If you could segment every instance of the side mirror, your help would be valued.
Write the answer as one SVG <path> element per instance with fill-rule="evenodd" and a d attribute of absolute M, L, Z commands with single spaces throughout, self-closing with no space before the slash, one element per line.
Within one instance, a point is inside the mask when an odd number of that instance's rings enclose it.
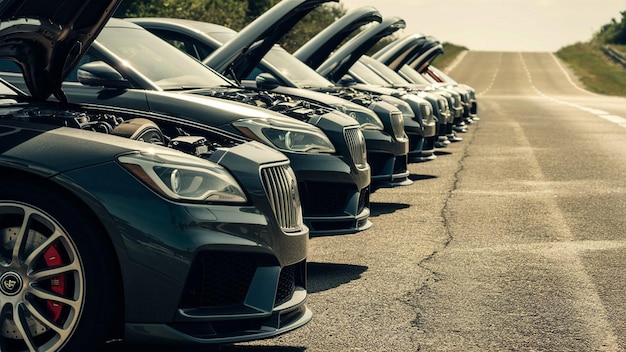
<path fill-rule="evenodd" d="M 102 61 L 94 61 L 82 65 L 78 68 L 77 75 L 78 80 L 81 84 L 89 86 L 102 86 L 108 88 L 130 88 L 130 84 L 121 74 L 108 64 Z"/>
<path fill-rule="evenodd" d="M 357 84 L 357 82 L 352 76 L 348 75 L 345 75 L 339 80 L 338 85 L 343 86 L 345 87 L 350 86 Z"/>
<path fill-rule="evenodd" d="M 280 84 L 278 80 L 272 75 L 268 73 L 261 73 L 255 78 L 257 88 L 260 89 L 264 89 L 271 90 L 276 88 L 281 85 Z"/>

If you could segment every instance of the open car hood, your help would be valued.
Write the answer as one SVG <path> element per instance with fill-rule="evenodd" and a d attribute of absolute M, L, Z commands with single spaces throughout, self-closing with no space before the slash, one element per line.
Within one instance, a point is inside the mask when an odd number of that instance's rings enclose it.
<path fill-rule="evenodd" d="M 439 40 L 432 36 L 427 36 L 420 34 L 413 34 L 392 42 L 377 52 L 372 57 L 384 63 L 395 71 L 399 71 L 404 65 L 408 65 L 420 73 L 423 73 L 430 65 L 435 58 L 444 53 L 443 46 Z"/>
<path fill-rule="evenodd" d="M 420 47 L 416 48 L 409 59 L 406 63 L 409 66 L 415 69 L 417 72 L 422 73 L 427 70 L 430 65 L 438 56 L 443 54 L 443 45 L 438 39 L 430 35 L 423 38 L 423 43 Z"/>
<path fill-rule="evenodd" d="M 367 24 L 374 22 L 382 22 L 382 16 L 376 8 L 372 7 L 361 7 L 349 12 L 334 22 L 316 35 L 296 51 L 293 55 L 313 69 L 318 68 L 341 43 L 356 30 Z"/>
<path fill-rule="evenodd" d="M 377 43 L 383 38 L 392 34 L 401 29 L 405 29 L 406 25 L 404 20 L 398 17 L 385 18 L 381 23 L 380 23 L 363 31 L 356 36 L 345 43 L 324 61 L 317 69 L 318 72 L 333 82 L 338 82 L 361 57 Z"/>
<path fill-rule="evenodd" d="M 61 102 L 66 100 L 61 90 L 61 84 L 64 78 L 74 67 L 118 6 L 122 0 L 0 0 L 0 58 L 11 59 L 21 67 L 25 82 L 32 96 L 38 99 L 45 100 L 53 93 Z"/>
<path fill-rule="evenodd" d="M 425 35 L 419 34 L 413 34 L 397 40 L 387 45 L 371 56 L 373 58 L 383 63 L 392 69 L 397 72 L 405 65 L 416 61 L 421 61 L 420 57 L 432 48 L 438 45 L 443 53 L 443 48 L 440 43 L 434 43 L 428 39 Z"/>
<path fill-rule="evenodd" d="M 241 30 L 238 34 L 223 45 L 202 62 L 208 66 L 223 74 L 239 78 L 247 76 L 277 42 L 296 24 L 306 15 L 322 4 L 330 2 L 338 2 L 338 0 L 286 0 L 278 3 Z"/>

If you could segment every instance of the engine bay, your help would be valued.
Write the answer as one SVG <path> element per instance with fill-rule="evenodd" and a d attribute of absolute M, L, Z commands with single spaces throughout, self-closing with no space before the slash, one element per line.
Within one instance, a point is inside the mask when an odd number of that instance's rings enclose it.
<path fill-rule="evenodd" d="M 197 156 L 206 158 L 220 147 L 231 147 L 243 143 L 244 139 L 219 130 L 194 126 L 190 123 L 185 123 L 172 117 L 155 114 L 132 111 L 107 107 L 105 111 L 97 107 L 67 106 L 51 103 L 53 104 L 13 104 L 0 107 L 0 118 L 34 123 L 73 128 L 118 136 L 153 144 L 164 146 Z"/>
<path fill-rule="evenodd" d="M 222 89 L 204 89 L 195 91 L 192 93 L 218 98 L 225 99 L 259 107 L 278 112 L 282 114 L 299 120 L 305 122 L 310 122 L 312 119 L 317 118 L 329 112 L 331 110 L 320 105 L 283 94 L 264 91 L 246 90 L 238 88 L 224 88 Z"/>

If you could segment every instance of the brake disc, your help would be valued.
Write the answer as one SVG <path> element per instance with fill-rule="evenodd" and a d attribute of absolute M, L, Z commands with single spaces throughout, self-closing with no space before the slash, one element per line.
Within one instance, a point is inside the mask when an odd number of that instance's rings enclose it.
<path fill-rule="evenodd" d="M 0 245 L 3 250 L 3 256 L 2 261 L 8 263 L 11 259 L 6 257 L 7 253 L 11 254 L 21 227 L 8 227 L 10 228 L 0 229 Z M 2 323 L 0 335 L 6 338 L 13 339 L 23 339 L 17 328 L 11 313 L 10 307 L 4 307 L 2 314 Z M 42 234 L 33 230 L 29 230 L 23 253 L 30 253 L 36 248 L 43 244 L 46 239 Z M 37 319 L 28 313 L 26 317 L 27 324 L 33 336 L 38 336 L 49 330 Z"/>

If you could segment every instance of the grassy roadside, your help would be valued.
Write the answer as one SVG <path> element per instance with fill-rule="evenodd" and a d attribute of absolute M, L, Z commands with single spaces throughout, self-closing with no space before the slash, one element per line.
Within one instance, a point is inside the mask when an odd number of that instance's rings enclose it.
<path fill-rule="evenodd" d="M 598 46 L 592 43 L 577 43 L 562 48 L 555 53 L 569 67 L 588 90 L 594 92 L 602 94 L 618 96 L 626 96 L 626 69 L 605 56 Z M 626 51 L 626 46 L 616 46 L 613 48 L 622 52 Z"/>
<path fill-rule="evenodd" d="M 444 42 L 443 44 L 444 50 L 444 54 L 440 55 L 433 61 L 433 65 L 441 69 L 443 69 L 453 62 L 456 57 L 463 51 L 468 50 L 466 47 L 453 44 L 452 43 Z"/>

